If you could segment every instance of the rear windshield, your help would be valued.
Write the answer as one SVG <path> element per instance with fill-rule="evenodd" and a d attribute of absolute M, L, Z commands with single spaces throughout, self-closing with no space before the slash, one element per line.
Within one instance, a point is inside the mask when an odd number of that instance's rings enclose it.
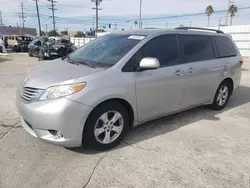
<path fill-rule="evenodd" d="M 73 61 L 77 61 L 78 63 L 85 62 L 96 64 L 94 66 L 97 64 L 101 66 L 112 66 L 115 64 L 125 55 L 136 45 L 142 40 L 146 37 L 144 36 L 139 36 L 123 35 L 111 34 L 107 34 L 83 46 L 76 51 L 74 52 L 70 55 L 70 59 Z"/>
<path fill-rule="evenodd" d="M 236 48 L 235 47 L 233 43 L 228 37 L 220 36 L 214 36 L 215 41 L 218 51 L 218 53 L 220 58 L 236 56 L 237 54 Z"/>

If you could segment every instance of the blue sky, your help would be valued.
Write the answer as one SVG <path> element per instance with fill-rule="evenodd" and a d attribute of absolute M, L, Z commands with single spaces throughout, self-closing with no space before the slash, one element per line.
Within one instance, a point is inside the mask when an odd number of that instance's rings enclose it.
<path fill-rule="evenodd" d="M 223 10 L 227 8 L 228 4 L 228 0 L 210 0 L 209 2 L 204 0 L 192 0 L 186 1 L 180 0 L 143 0 L 142 15 L 144 19 L 155 17 L 160 17 L 204 12 L 206 6 L 211 4 L 215 10 Z M 80 30 L 89 29 L 93 24 L 93 15 L 96 13 L 91 8 L 95 5 L 89 0 L 58 0 L 56 7 L 58 10 L 54 13 L 58 17 L 56 21 L 58 30 L 63 30 L 67 28 L 69 30 Z M 101 6 L 102 10 L 99 12 L 100 16 L 100 27 L 109 25 L 107 24 L 112 22 L 112 30 L 116 25 L 119 29 L 124 28 L 135 28 L 134 20 L 138 20 L 139 4 L 139 0 L 103 0 Z M 191 19 L 191 26 L 206 26 L 207 22 L 207 17 L 203 14 L 198 16 L 183 17 L 152 20 L 143 20 L 143 27 L 175 27 L 181 25 L 189 25 Z M 20 15 L 20 0 L 1 0 L 1 4 L 0 9 L 3 15 L 5 25 L 15 25 L 19 24 L 19 20 L 18 15 Z M 31 0 L 22 0 L 25 7 L 25 12 L 27 12 L 27 16 L 25 25 L 29 27 L 37 27 L 37 18 L 35 17 L 36 13 L 35 2 Z M 52 19 L 50 18 L 51 12 L 48 8 L 51 3 L 46 0 L 39 0 L 42 28 L 45 29 L 45 24 L 47 24 L 49 31 L 52 27 Z M 245 10 L 240 10 L 236 17 L 234 19 L 234 24 L 244 24 L 249 23 L 250 17 L 250 9 Z M 225 13 L 216 13 L 211 16 L 211 26 L 216 26 L 219 22 L 220 17 L 222 22 L 225 22 Z M 236 0 L 237 7 L 250 7 L 250 0 Z"/>

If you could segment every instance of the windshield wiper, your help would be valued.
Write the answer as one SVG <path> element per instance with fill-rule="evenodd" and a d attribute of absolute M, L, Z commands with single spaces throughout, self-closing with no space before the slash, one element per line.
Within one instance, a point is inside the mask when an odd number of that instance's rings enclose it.
<path fill-rule="evenodd" d="M 78 65 L 81 64 L 88 66 L 92 68 L 94 68 L 96 67 L 92 65 L 87 63 L 84 61 L 75 61 L 71 60 L 70 56 L 68 56 L 67 59 L 69 63 Z"/>
<path fill-rule="evenodd" d="M 94 68 L 96 67 L 91 64 L 89 64 L 84 61 L 77 61 L 77 63 L 83 64 L 88 66 L 92 68 Z"/>
<path fill-rule="evenodd" d="M 70 56 L 67 56 L 67 60 L 69 63 L 79 65 L 79 63 L 71 60 Z"/>

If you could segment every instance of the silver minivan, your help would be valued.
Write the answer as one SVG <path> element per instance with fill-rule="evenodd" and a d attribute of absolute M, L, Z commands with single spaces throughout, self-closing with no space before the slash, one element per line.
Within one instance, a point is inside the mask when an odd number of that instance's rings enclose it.
<path fill-rule="evenodd" d="M 125 134 L 131 127 L 153 119 L 202 105 L 209 105 L 212 109 L 219 110 L 224 108 L 233 91 L 238 87 L 241 77 L 242 58 L 231 37 L 218 30 L 210 30 L 199 28 L 179 28 L 170 30 L 148 29 L 121 32 L 105 35 L 83 46 L 76 51 L 64 58 L 44 62 L 30 72 L 23 82 L 17 93 L 17 106 L 21 116 L 21 124 L 27 132 L 41 140 L 66 147 L 77 147 L 83 144 L 99 150 L 109 149 L 119 144 Z"/>

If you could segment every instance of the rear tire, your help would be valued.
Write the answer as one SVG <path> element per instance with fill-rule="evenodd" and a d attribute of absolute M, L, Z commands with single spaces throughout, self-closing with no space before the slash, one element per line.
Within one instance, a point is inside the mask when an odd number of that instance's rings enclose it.
<path fill-rule="evenodd" d="M 95 108 L 90 115 L 86 121 L 83 133 L 83 144 L 88 147 L 99 150 L 107 150 L 112 148 L 118 145 L 123 138 L 129 127 L 129 117 L 128 112 L 124 106 L 119 103 L 115 102 L 106 102 Z"/>
<path fill-rule="evenodd" d="M 232 86 L 229 82 L 225 81 L 223 81 L 218 88 L 215 95 L 213 102 L 210 106 L 213 110 L 217 110 L 218 111 L 223 109 L 227 104 L 230 97 L 232 93 L 232 89 L 233 90 Z"/>

